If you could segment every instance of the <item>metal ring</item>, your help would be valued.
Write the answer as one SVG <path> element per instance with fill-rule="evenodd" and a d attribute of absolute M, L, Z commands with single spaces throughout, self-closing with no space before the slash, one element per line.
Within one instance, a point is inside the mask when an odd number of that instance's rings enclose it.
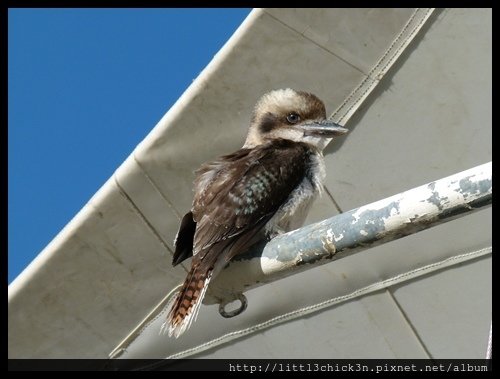
<path fill-rule="evenodd" d="M 239 293 L 236 297 L 236 299 L 233 299 L 229 301 L 225 301 L 219 304 L 219 312 L 221 316 L 227 318 L 231 318 L 236 316 L 240 314 L 244 311 L 246 310 L 248 303 L 247 299 L 243 293 Z M 225 308 L 228 304 L 234 302 L 232 301 L 239 300 L 241 304 L 239 308 L 235 310 L 227 312 Z"/>

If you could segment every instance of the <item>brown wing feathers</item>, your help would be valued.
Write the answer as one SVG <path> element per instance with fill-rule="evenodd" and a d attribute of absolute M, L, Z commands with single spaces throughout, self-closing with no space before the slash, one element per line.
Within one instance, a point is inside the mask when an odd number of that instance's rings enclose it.
<path fill-rule="evenodd" d="M 203 188 L 197 188 L 193 206 L 193 219 L 197 222 L 197 226 L 194 240 L 194 254 L 219 241 L 228 238 L 235 238 L 265 218 L 270 219 L 297 186 L 304 177 L 310 150 L 306 145 L 285 140 L 281 140 L 251 150 L 243 149 L 236 153 L 231 155 L 231 160 L 225 162 L 213 176 L 212 180 Z"/>

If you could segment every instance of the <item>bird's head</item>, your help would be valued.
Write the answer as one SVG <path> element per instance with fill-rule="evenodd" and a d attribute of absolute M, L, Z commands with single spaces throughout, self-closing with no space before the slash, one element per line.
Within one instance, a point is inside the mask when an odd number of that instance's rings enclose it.
<path fill-rule="evenodd" d="M 251 148 L 276 139 L 285 139 L 297 142 L 304 142 L 314 146 L 321 151 L 333 137 L 346 133 L 348 130 L 326 119 L 326 112 L 324 103 L 317 97 L 310 93 L 288 89 L 281 89 L 268 92 L 260 98 L 255 107 L 247 137 L 243 147 Z"/>

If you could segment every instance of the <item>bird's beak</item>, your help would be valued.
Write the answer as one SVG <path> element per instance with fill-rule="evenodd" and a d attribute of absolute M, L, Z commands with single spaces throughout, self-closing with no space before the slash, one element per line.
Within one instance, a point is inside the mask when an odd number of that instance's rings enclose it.
<path fill-rule="evenodd" d="M 337 124 L 333 122 L 328 120 L 323 120 L 325 121 L 320 121 L 303 124 L 298 126 L 303 132 L 305 136 L 312 136 L 325 137 L 329 138 L 347 133 L 348 129 L 344 128 Z"/>

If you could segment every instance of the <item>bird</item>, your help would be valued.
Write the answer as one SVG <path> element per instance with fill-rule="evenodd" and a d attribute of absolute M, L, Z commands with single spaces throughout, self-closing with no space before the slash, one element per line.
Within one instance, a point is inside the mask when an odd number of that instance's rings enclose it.
<path fill-rule="evenodd" d="M 183 285 L 171 303 L 170 310 L 162 327 L 168 330 L 168 335 L 178 337 L 185 332 L 196 318 L 209 283 L 233 257 L 246 251 L 254 244 L 300 227 L 304 222 L 312 202 L 322 190 L 325 177 L 325 166 L 322 151 L 334 136 L 345 134 L 348 130 L 326 118 L 326 110 L 323 101 L 312 93 L 286 88 L 271 91 L 263 95 L 257 102 L 254 108 L 245 142 L 241 149 L 203 164 L 195 173 L 192 209 L 183 216 L 174 243 L 173 263 L 174 267 L 192 256 L 191 266 Z"/>

